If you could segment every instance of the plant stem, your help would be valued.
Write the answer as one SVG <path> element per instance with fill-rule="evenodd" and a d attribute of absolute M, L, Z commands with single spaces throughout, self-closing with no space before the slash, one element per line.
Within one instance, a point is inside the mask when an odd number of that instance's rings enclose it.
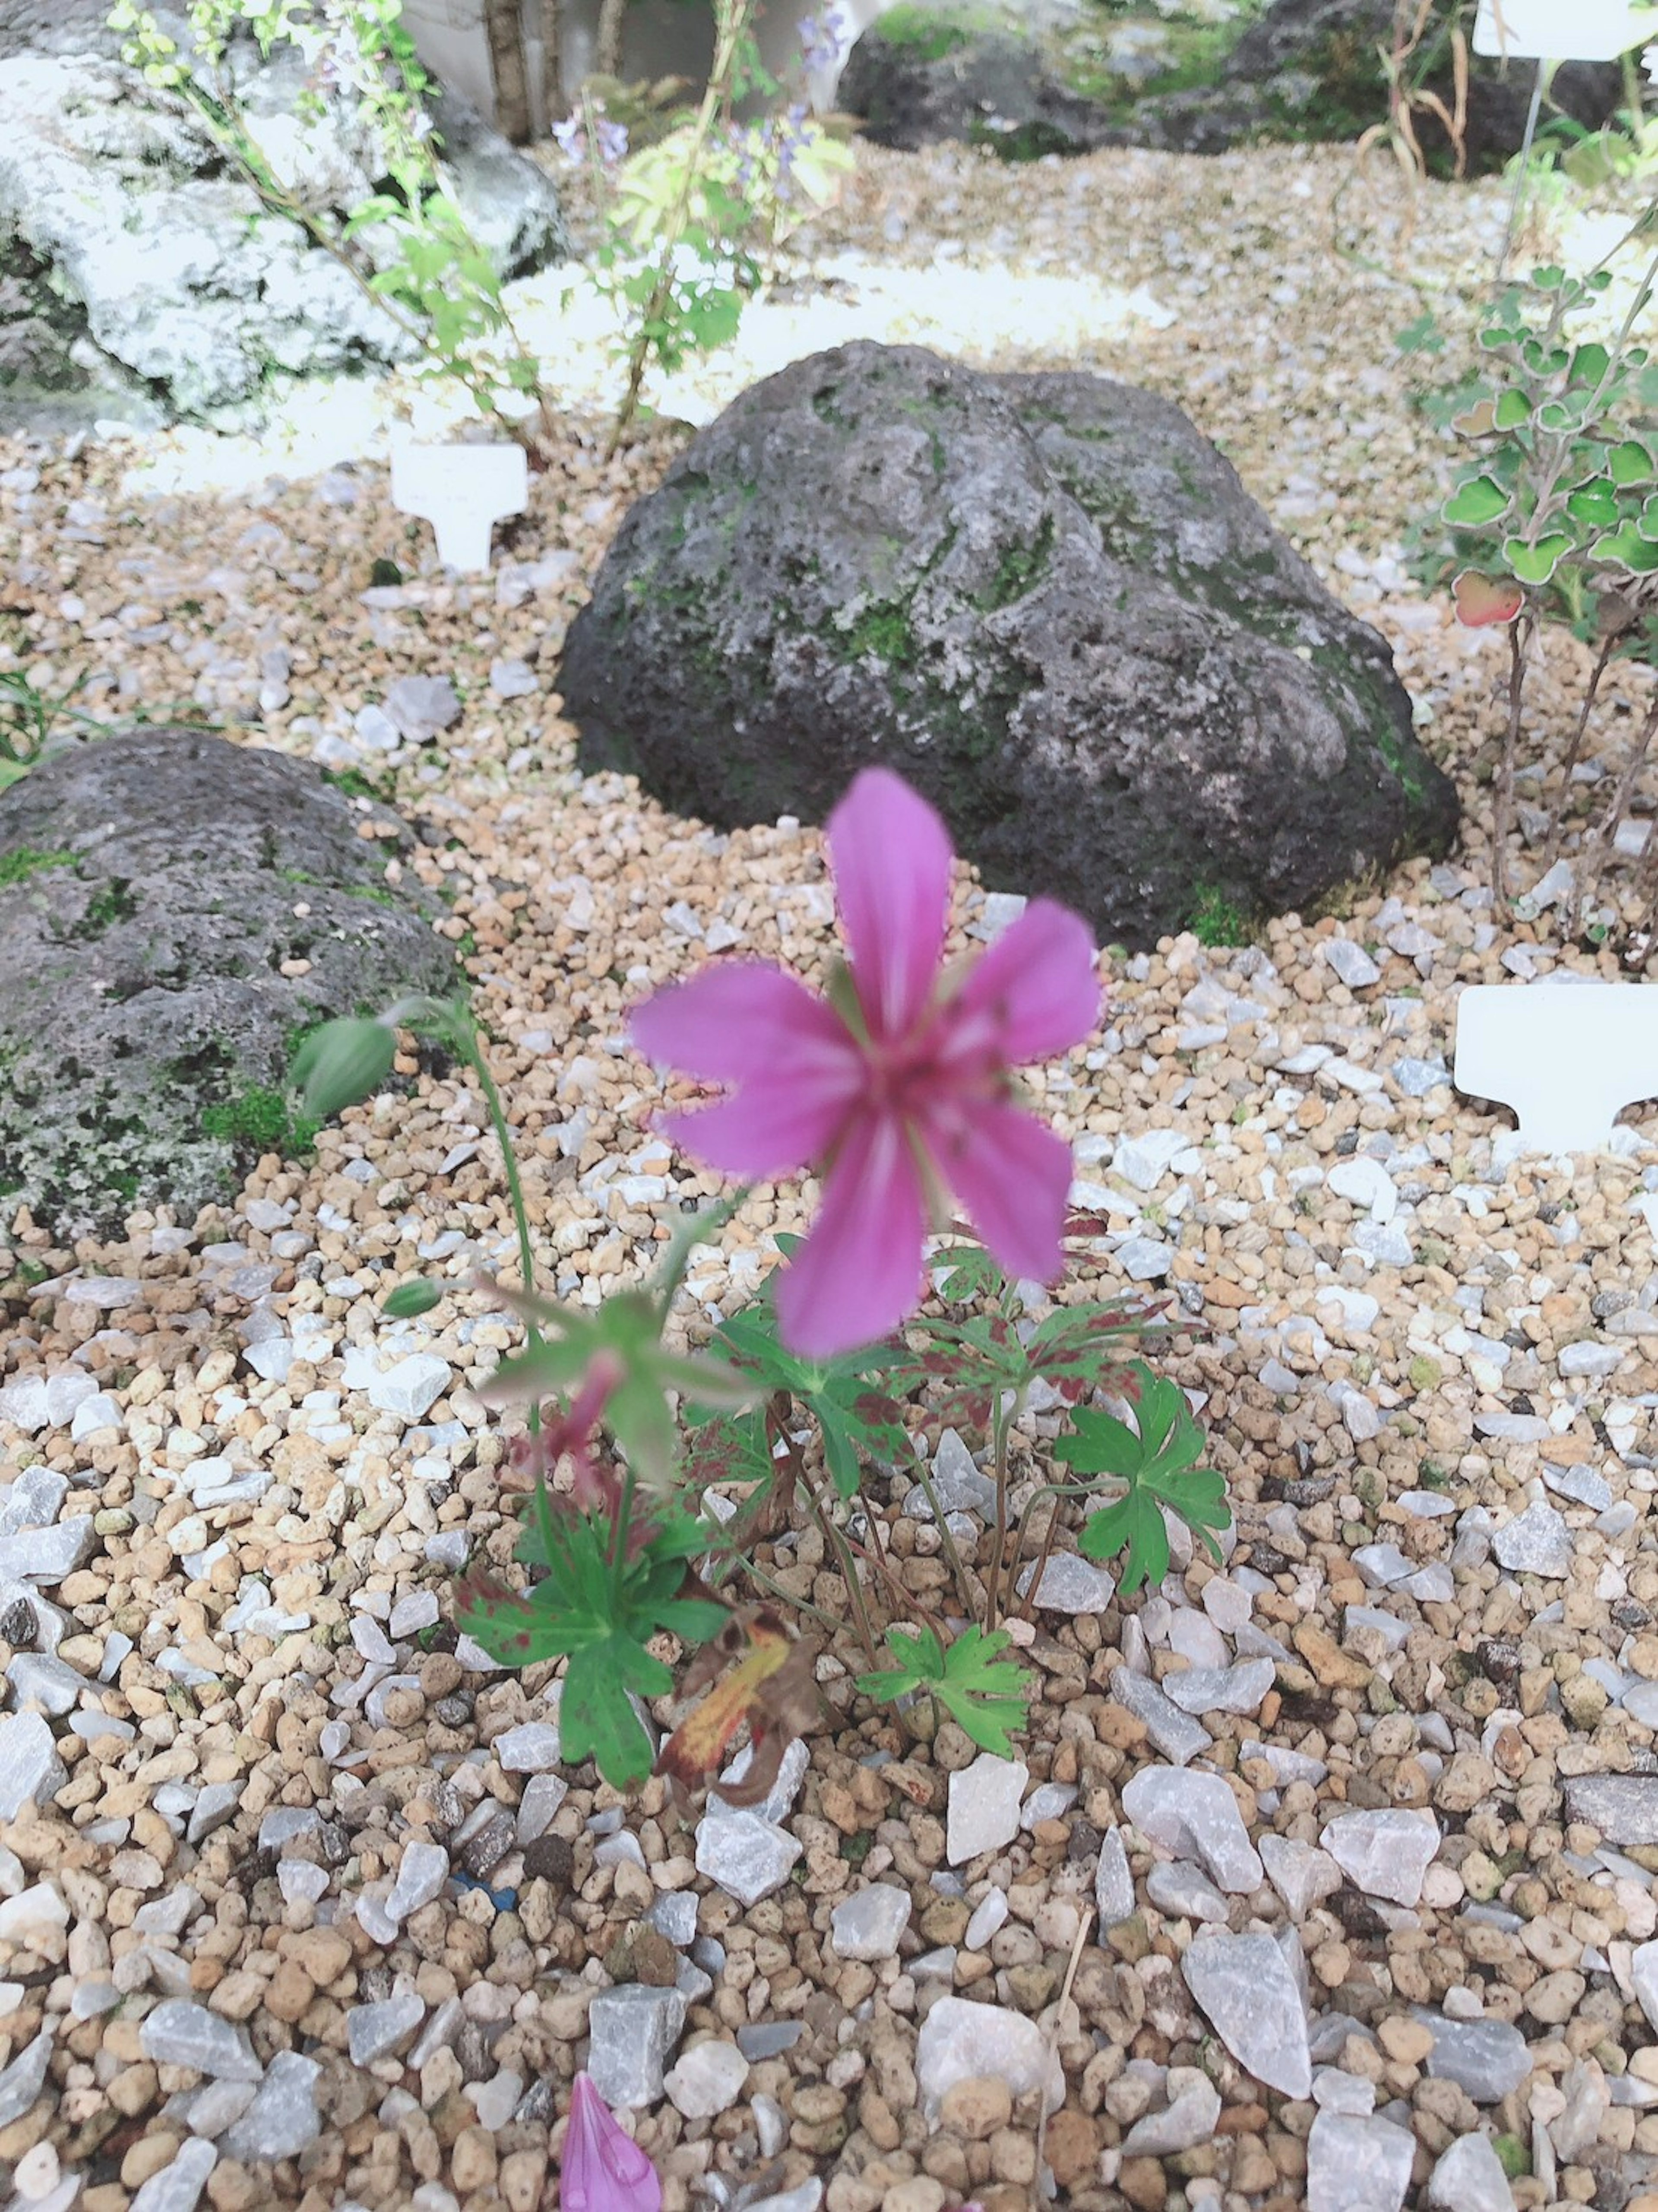
<path fill-rule="evenodd" d="M 1573 773 L 1582 753 L 1588 722 L 1603 676 L 1621 640 L 1621 633 L 1614 631 L 1603 641 L 1583 699 L 1564 769 L 1562 788 L 1543 859 L 1543 872 L 1546 876 L 1558 854 Z"/>
<path fill-rule="evenodd" d="M 1574 922 L 1580 929 L 1586 919 L 1589 902 L 1604 870 L 1607 851 L 1633 796 L 1655 733 L 1658 733 L 1658 702 L 1655 702 L 1642 725 L 1612 799 L 1594 834 L 1585 855 L 1582 880 L 1574 902 Z"/>
<path fill-rule="evenodd" d="M 835 1556 L 846 1583 L 859 1633 L 872 1668 L 878 1668 L 879 1662 L 876 1639 L 855 1565 L 843 1533 L 836 1528 L 823 1508 L 806 1464 L 787 1426 L 777 1421 L 768 1407 L 766 1416 L 768 1439 L 782 1441 L 793 1468 L 797 1486 L 802 1493 L 830 1553 Z"/>
<path fill-rule="evenodd" d="M 1497 910 L 1506 915 L 1509 906 L 1507 871 L 1507 840 L 1513 817 L 1513 795 L 1517 747 L 1523 712 L 1524 687 L 1535 619 L 1528 603 L 1509 628 L 1510 662 L 1508 686 L 1508 712 L 1494 796 L 1492 885 Z"/>
<path fill-rule="evenodd" d="M 672 292 L 676 252 L 689 223 L 693 197 L 699 179 L 702 154 L 728 97 L 730 80 L 741 38 L 746 32 L 756 0 L 715 0 L 716 43 L 710 74 L 686 152 L 677 194 L 661 229 L 653 286 L 638 317 L 637 332 L 629 352 L 627 385 L 605 448 L 605 459 L 612 458 L 637 410 L 655 329 L 660 324 Z"/>
<path fill-rule="evenodd" d="M 971 1621 L 976 1610 L 973 1589 L 935 1486 L 925 1453 L 918 1459 L 918 1479 L 927 1501 L 940 1537 L 941 1547 L 954 1575 L 967 1618 Z"/>
<path fill-rule="evenodd" d="M 481 1034 L 470 1012 L 459 1007 L 446 1009 L 444 1027 L 452 1048 L 477 1079 L 502 1158 L 504 1176 L 516 1231 L 524 1291 L 528 1297 L 536 1295 L 536 1274 L 532 1237 L 517 1158 L 503 1101 L 486 1061 Z M 531 1436 L 538 1434 L 540 1427 L 539 1405 L 532 1394 L 526 1415 Z M 525 1321 L 526 1341 L 531 1352 L 540 1348 L 544 1340 L 533 1321 Z M 629 1469 L 628 1498 L 630 1502 L 632 1474 Z"/>

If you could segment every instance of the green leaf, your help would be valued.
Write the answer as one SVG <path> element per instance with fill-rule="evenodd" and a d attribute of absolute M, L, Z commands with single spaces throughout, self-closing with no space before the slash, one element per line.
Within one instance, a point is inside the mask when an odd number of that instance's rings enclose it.
<path fill-rule="evenodd" d="M 1619 514 L 1619 502 L 1611 486 L 1602 481 L 1592 481 L 1581 485 L 1569 494 L 1566 501 L 1567 510 L 1574 520 L 1588 527 L 1606 528 L 1616 524 Z"/>
<path fill-rule="evenodd" d="M 1137 1364 L 1139 1389 L 1135 1428 L 1098 1408 L 1080 1407 L 1072 1415 L 1072 1432 L 1055 1442 L 1054 1455 L 1078 1474 L 1106 1475 L 1127 1483 L 1127 1494 L 1092 1514 L 1082 1530 L 1078 1547 L 1089 1559 L 1102 1562 L 1127 1548 L 1120 1585 L 1125 1594 L 1148 1582 L 1157 1583 L 1168 1572 L 1170 1552 L 1163 1516 L 1165 1508 L 1181 1518 L 1218 1562 L 1220 1554 L 1210 1532 L 1230 1522 L 1222 1477 L 1212 1469 L 1197 1465 L 1204 1439 L 1179 1387 Z"/>
<path fill-rule="evenodd" d="M 1493 427 L 1499 431 L 1515 428 L 1528 421 L 1532 412 L 1531 402 L 1523 392 L 1512 387 L 1503 392 L 1495 401 Z"/>
<path fill-rule="evenodd" d="M 865 1694 L 884 1703 L 925 1687 L 974 1743 L 1004 1758 L 1011 1753 L 1010 1731 L 1024 1726 L 1035 1678 L 1007 1654 L 1011 1639 L 1005 1630 L 987 1634 L 976 1626 L 969 1626 L 944 1649 L 930 1628 L 914 1637 L 899 1629 L 889 1630 L 886 1641 L 901 1668 L 859 1676 L 857 1686 Z"/>
<path fill-rule="evenodd" d="M 413 1318 L 429 1311 L 440 1303 L 443 1294 L 442 1285 L 427 1281 L 415 1281 L 399 1285 L 386 1300 L 381 1310 L 386 1318 L 396 1320 Z"/>
<path fill-rule="evenodd" d="M 1546 533 L 1533 544 L 1518 537 L 1509 537 L 1503 541 L 1503 556 L 1513 574 L 1520 583 L 1534 586 L 1547 583 L 1562 559 L 1573 550 L 1573 540 L 1564 532 Z"/>
<path fill-rule="evenodd" d="M 1573 353 L 1570 367 L 1570 379 L 1573 384 L 1585 386 L 1593 390 L 1601 384 L 1611 365 L 1611 355 L 1607 347 L 1598 342 L 1590 342 L 1578 346 Z"/>
<path fill-rule="evenodd" d="M 1621 489 L 1644 483 L 1651 480 L 1655 471 L 1653 453 L 1641 440 L 1628 439 L 1613 447 L 1607 459 L 1607 471 L 1614 485 Z"/>
<path fill-rule="evenodd" d="M 1120 1592 L 1127 1595 L 1145 1583 L 1157 1586 L 1169 1571 L 1170 1554 L 1167 1531 L 1156 1500 L 1146 1491 L 1134 1490 L 1115 1504 L 1098 1510 L 1085 1523 L 1078 1539 L 1078 1549 L 1089 1559 L 1102 1564 L 1127 1547 L 1127 1555 L 1119 1578 Z"/>
<path fill-rule="evenodd" d="M 322 1121 L 374 1093 L 390 1073 L 396 1057 L 396 1033 L 384 1023 L 374 1019 L 341 1018 L 321 1024 L 303 1037 L 290 1065 L 289 1085 L 300 1093 L 301 1110 L 311 1120 Z"/>
<path fill-rule="evenodd" d="M 1458 487 L 1442 510 L 1444 520 L 1454 526 L 1480 527 L 1496 520 L 1509 509 L 1511 495 L 1489 476 L 1481 475 Z"/>
<path fill-rule="evenodd" d="M 673 1686 L 671 1671 L 625 1635 L 612 1633 L 602 1642 L 589 1645 L 571 1657 L 561 1696 L 559 1718 L 562 1758 L 572 1765 L 592 1758 L 603 1778 L 619 1791 L 636 1788 L 648 1778 L 653 1762 L 652 1744 L 628 1694 L 659 1695 Z"/>
<path fill-rule="evenodd" d="M 1658 545 L 1643 534 L 1633 522 L 1625 523 L 1619 531 L 1600 539 L 1592 549 L 1594 558 L 1612 562 L 1637 576 L 1658 573 Z"/>

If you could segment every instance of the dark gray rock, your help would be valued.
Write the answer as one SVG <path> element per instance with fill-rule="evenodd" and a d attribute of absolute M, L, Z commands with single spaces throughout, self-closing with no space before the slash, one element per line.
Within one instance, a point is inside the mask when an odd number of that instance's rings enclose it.
<path fill-rule="evenodd" d="M 849 54 L 837 88 L 836 105 L 861 120 L 865 135 L 883 144 L 909 150 L 948 139 L 988 146 L 1005 159 L 1023 161 L 1049 154 L 1076 155 L 1124 140 L 1102 107 L 1067 84 L 1055 15 L 1067 11 L 1018 10 L 969 1 L 969 5 L 905 6 L 869 24 Z"/>
<path fill-rule="evenodd" d="M 380 1008 L 407 990 L 442 993 L 454 987 L 453 953 L 432 927 L 440 909 L 405 877 L 396 892 L 386 884 L 386 850 L 356 836 L 357 817 L 314 766 L 197 731 L 149 727 L 67 745 L 0 795 L 0 1190 L 62 1231 L 116 1221 L 135 1205 L 172 1204 L 188 1219 L 200 1203 L 231 1197 L 246 1165 L 278 1134 L 281 1089 L 295 1034 L 320 1019 Z M 301 961 L 309 971 L 284 976 L 281 964 Z"/>
<path fill-rule="evenodd" d="M 1388 92 L 1380 52 L 1392 45 L 1394 0 L 1274 0 L 1229 49 L 1213 56 L 1212 81 L 1165 92 L 1152 85 L 1124 120 L 1134 142 L 1177 151 L 1212 153 L 1260 139 L 1349 141 L 1388 119 Z M 1463 151 L 1471 174 L 1501 168 L 1516 155 L 1522 140 L 1534 65 L 1470 56 Z M 1551 81 L 1544 116 L 1560 112 L 1590 131 L 1611 120 L 1624 97 L 1618 67 L 1573 62 L 1560 66 Z M 1410 69 L 1411 76 L 1454 114 L 1456 99 L 1448 10 L 1436 10 Z M 1457 158 L 1450 136 L 1430 106 L 1415 109 L 1412 121 L 1429 166 L 1437 173 L 1449 174 Z"/>
<path fill-rule="evenodd" d="M 265 206 L 230 164 L 200 117 L 178 97 L 154 92 L 120 58 L 121 41 L 80 7 L 0 0 L 0 383 L 11 418 L 33 402 L 50 415 L 110 413 L 149 422 L 178 415 L 242 421 L 285 378 L 384 366 L 417 349 L 386 309 L 297 222 Z M 249 38 L 235 40 L 226 64 L 255 138 L 299 204 L 331 224 L 369 197 L 385 170 L 383 155 L 346 94 L 327 94 L 315 113 L 307 108 L 307 68 L 297 48 L 279 45 L 266 61 Z M 564 257 L 567 238 L 552 181 L 456 97 L 444 95 L 433 108 L 458 204 L 502 276 L 514 275 Z M 391 228 L 367 228 L 353 248 L 365 276 L 398 250 Z M 188 50 L 188 28 L 169 17 L 164 24 Z"/>
<path fill-rule="evenodd" d="M 558 681 L 586 768 L 632 770 L 665 805 L 726 827 L 792 815 L 821 822 L 859 766 L 884 760 L 935 800 L 991 889 L 1054 895 L 1088 915 L 1106 939 L 1144 945 L 1186 923 L 1199 895 L 1219 892 L 1247 915 L 1283 912 L 1452 838 L 1457 817 L 1452 786 L 1419 749 L 1386 642 L 1336 602 L 1274 530 L 1218 451 L 1166 400 L 1087 374 L 984 376 L 920 349 L 859 343 L 797 362 L 745 393 L 685 449 L 658 490 L 629 511 L 569 637 Z"/>

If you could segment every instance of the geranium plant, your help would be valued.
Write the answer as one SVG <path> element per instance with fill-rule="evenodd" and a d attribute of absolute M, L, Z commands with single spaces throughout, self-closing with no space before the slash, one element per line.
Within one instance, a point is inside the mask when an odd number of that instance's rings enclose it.
<path fill-rule="evenodd" d="M 1067 1239 L 1093 1243 L 1096 1223 L 1069 1218 L 1070 1150 L 1019 1096 L 1015 1070 L 1063 1053 L 1090 1033 L 1101 1004 L 1093 945 L 1078 917 L 1040 899 L 970 965 L 944 963 L 953 855 L 933 809 L 888 770 L 865 769 L 831 817 L 826 836 L 849 953 L 821 997 L 769 964 L 720 959 L 634 1010 L 639 1047 L 725 1094 L 670 1110 L 665 1130 L 710 1165 L 749 1181 L 817 1173 L 822 1200 L 805 1239 L 779 1238 L 784 1264 L 699 1350 L 683 1341 L 674 1308 L 691 1249 L 714 1234 L 744 1195 L 679 1224 L 654 1277 L 590 1309 L 562 1306 L 537 1292 L 532 1240 L 508 1120 L 465 1009 L 429 999 L 401 1001 L 381 1020 L 333 1022 L 302 1047 L 295 1068 L 306 1112 L 319 1117 L 377 1088 L 392 1068 L 397 1025 L 413 1025 L 466 1061 L 477 1078 L 504 1152 L 525 1289 L 494 1291 L 523 1316 L 529 1340 L 487 1388 L 491 1401 L 526 1405 L 531 1425 L 513 1460 L 532 1498 L 518 1545 L 521 1586 L 479 1565 L 462 1581 L 456 1619 L 503 1666 L 565 1662 L 560 1721 L 567 1752 L 621 1787 L 641 1781 L 652 1761 L 638 1702 L 673 1686 L 660 1638 L 701 1650 L 683 1685 L 706 1692 L 655 1762 L 681 1790 L 708 1778 L 744 1726 L 756 1747 L 744 1792 L 762 1796 L 784 1746 L 816 1717 L 815 1640 L 790 1634 L 785 1608 L 839 1638 L 847 1623 L 777 1583 L 757 1554 L 800 1500 L 839 1568 L 868 1668 L 859 1687 L 882 1702 L 926 1693 L 988 1748 L 1005 1749 L 1033 1686 L 997 1620 L 1015 1586 L 1025 1522 L 1011 1527 L 1011 1432 L 1040 1380 L 1078 1425 L 1055 1457 L 1129 1480 L 1133 1510 L 1109 1544 L 1109 1508 L 1084 1539 L 1096 1557 L 1127 1541 L 1131 1581 L 1167 1567 L 1168 1543 L 1147 1519 L 1168 1505 L 1204 1534 L 1227 1521 L 1218 1477 L 1195 1468 L 1194 1426 L 1181 1394 L 1125 1360 L 1122 1342 L 1156 1319 L 1144 1302 L 1063 1304 L 1041 1320 L 1024 1310 L 1037 1285 L 1060 1274 Z M 987 1570 L 978 1577 L 954 1540 L 917 1435 L 942 1410 L 986 1434 L 997 1504 Z M 879 1473 L 920 1484 L 955 1577 L 961 1611 L 935 1612 L 904 1580 L 867 1487 Z M 1085 1400 L 1102 1386 L 1141 1398 L 1134 1455 L 1104 1446 Z M 988 1302 L 988 1312 L 920 1316 L 930 1270 L 951 1304 Z M 417 1283 L 394 1292 L 388 1312 L 424 1311 L 436 1286 Z M 711 1520 L 702 1503 L 713 1483 L 744 1493 Z M 1037 1483 L 1034 1503 L 1094 1485 Z M 1052 1513 L 1031 1584 L 1039 1580 L 1056 1533 Z M 952 1192 L 982 1243 L 952 1218 Z M 737 1581 L 752 1584 L 754 1601 L 731 1602 Z"/>

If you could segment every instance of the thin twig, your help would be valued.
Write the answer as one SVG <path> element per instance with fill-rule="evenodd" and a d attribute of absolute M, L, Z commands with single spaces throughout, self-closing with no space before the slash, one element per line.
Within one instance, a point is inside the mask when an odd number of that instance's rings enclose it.
<path fill-rule="evenodd" d="M 1542 871 L 1545 876 L 1558 855 L 1560 841 L 1564 832 L 1566 805 L 1570 795 L 1571 779 L 1582 752 L 1591 714 L 1603 675 L 1622 639 L 1622 632 L 1613 631 L 1603 642 L 1583 699 L 1564 769 L 1562 788 L 1544 855 Z"/>
<path fill-rule="evenodd" d="M 1095 1915 L 1095 1908 L 1090 1905 L 1084 1909 L 1060 1992 L 1053 2008 L 1049 2024 L 1044 2039 L 1052 2062 L 1058 2063 L 1058 2044 L 1065 2008 L 1068 2004 L 1082 1954 Z M 1042 2182 L 1048 2113 L 1044 2090 L 1036 2132 L 1036 2186 L 1042 2194 Z"/>
<path fill-rule="evenodd" d="M 971 1620 L 976 1609 L 975 1595 L 932 1479 L 924 1451 L 918 1460 L 918 1480 L 930 1506 L 945 1557 L 953 1571 L 967 1616 Z"/>
<path fill-rule="evenodd" d="M 1507 842 L 1514 813 L 1514 784 L 1518 742 L 1523 714 L 1524 689 L 1535 619 L 1527 605 L 1509 627 L 1510 663 L 1508 686 L 1508 712 L 1494 795 L 1492 884 L 1495 902 L 1500 913 L 1507 914 L 1510 903 L 1508 886 Z"/>

